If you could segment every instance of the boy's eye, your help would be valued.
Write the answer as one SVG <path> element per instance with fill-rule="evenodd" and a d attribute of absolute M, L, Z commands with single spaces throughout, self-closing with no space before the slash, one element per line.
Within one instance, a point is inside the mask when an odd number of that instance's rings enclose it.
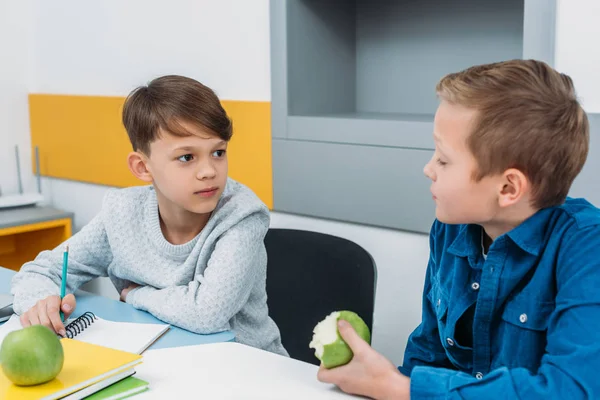
<path fill-rule="evenodd" d="M 436 161 L 440 166 L 444 166 L 448 163 L 444 161 L 443 161 L 439 158 L 437 158 Z"/>
<path fill-rule="evenodd" d="M 178 156 L 178 160 L 185 163 L 193 160 L 193 156 L 190 154 L 185 154 L 187 155 L 183 155 L 179 157 Z"/>
<path fill-rule="evenodd" d="M 217 150 L 212 153 L 213 157 L 215 157 L 220 158 L 224 156 L 226 152 L 226 150 Z"/>

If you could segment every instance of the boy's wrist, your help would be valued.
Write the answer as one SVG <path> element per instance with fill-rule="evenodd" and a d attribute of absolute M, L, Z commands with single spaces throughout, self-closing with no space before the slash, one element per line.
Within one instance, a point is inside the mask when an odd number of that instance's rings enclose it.
<path fill-rule="evenodd" d="M 141 286 L 133 283 L 126 288 L 122 290 L 120 298 L 122 302 L 127 302 L 127 298 L 129 295 L 129 294 L 133 292 Z"/>
<path fill-rule="evenodd" d="M 381 389 L 380 393 L 376 393 L 375 398 L 381 400 L 406 400 L 410 399 L 410 379 L 397 370 L 391 371 L 381 380 L 381 382 L 376 386 Z"/>

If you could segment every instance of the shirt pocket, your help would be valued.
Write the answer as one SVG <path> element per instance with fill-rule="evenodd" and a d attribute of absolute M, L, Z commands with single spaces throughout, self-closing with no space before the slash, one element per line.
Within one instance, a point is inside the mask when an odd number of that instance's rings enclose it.
<path fill-rule="evenodd" d="M 518 296 L 508 302 L 503 311 L 500 326 L 500 333 L 497 339 L 498 357 L 499 364 L 494 367 L 506 366 L 510 368 L 519 367 L 524 367 L 535 373 L 539 367 L 546 347 L 548 322 L 555 308 L 555 302 L 543 302 L 527 296 Z"/>

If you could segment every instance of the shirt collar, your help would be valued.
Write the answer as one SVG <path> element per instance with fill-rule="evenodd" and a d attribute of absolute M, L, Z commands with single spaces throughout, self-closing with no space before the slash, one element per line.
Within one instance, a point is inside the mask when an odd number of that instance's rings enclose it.
<path fill-rule="evenodd" d="M 516 245 L 526 252 L 536 256 L 538 256 L 545 242 L 545 233 L 549 218 L 552 212 L 552 208 L 545 208 L 537 212 L 515 228 L 505 234 L 516 244 Z"/>
<path fill-rule="evenodd" d="M 460 230 L 456 237 L 448 248 L 448 252 L 457 256 L 466 257 L 471 257 L 476 255 L 481 252 L 481 236 L 482 228 L 478 225 L 471 224 L 467 225 L 462 225 Z"/>
<path fill-rule="evenodd" d="M 551 210 L 549 208 L 540 210 L 516 227 L 505 234 L 513 243 L 526 252 L 535 256 L 539 255 L 545 241 L 544 233 L 546 229 L 547 223 Z M 458 234 L 448 249 L 448 252 L 457 256 L 466 257 L 474 257 L 481 252 L 481 243 L 482 227 L 473 223 L 468 225 L 462 225 Z"/>

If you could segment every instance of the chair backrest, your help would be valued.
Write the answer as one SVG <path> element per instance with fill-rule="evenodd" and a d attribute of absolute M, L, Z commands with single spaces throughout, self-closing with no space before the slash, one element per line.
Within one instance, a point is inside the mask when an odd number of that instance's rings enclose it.
<path fill-rule="evenodd" d="M 349 240 L 326 234 L 314 232 L 288 229 L 270 229 L 265 238 L 265 244 L 268 256 L 267 277 L 267 289 L 269 313 L 280 329 L 283 344 L 292 358 L 318 365 L 319 362 L 314 355 L 314 350 L 308 347 L 316 324 L 333 311 L 348 310 L 356 312 L 372 330 L 377 275 L 375 262 L 369 253 L 359 245 Z"/>

